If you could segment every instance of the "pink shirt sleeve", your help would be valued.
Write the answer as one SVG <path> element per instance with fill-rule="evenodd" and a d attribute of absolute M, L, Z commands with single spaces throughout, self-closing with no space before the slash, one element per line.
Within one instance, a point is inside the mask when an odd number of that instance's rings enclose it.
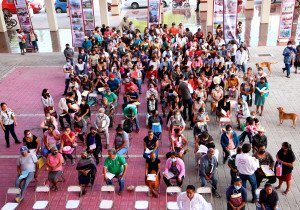
<path fill-rule="evenodd" d="M 185 166 L 183 160 L 179 158 L 177 158 L 177 161 L 180 168 L 180 172 L 179 176 L 180 180 L 184 175 L 185 177 Z"/>
<path fill-rule="evenodd" d="M 169 171 L 169 169 L 171 165 L 171 158 L 168 158 L 166 162 L 164 173 L 165 174 L 167 174 Z"/>

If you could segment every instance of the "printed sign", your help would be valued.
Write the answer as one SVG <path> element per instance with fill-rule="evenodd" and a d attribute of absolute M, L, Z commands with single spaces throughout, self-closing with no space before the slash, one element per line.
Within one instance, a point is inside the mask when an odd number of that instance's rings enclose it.
<path fill-rule="evenodd" d="M 214 7 L 213 23 L 213 33 L 216 34 L 216 30 L 219 24 L 220 25 L 223 27 L 223 2 L 224 4 L 223 0 L 214 0 L 214 5 L 213 9 Z"/>
<path fill-rule="evenodd" d="M 226 43 L 227 43 L 232 40 L 236 39 L 237 21 L 237 12 L 238 0 L 225 0 L 223 1 L 224 9 L 223 13 L 224 33 L 224 39 Z"/>
<path fill-rule="evenodd" d="M 295 0 L 282 0 L 281 9 L 281 15 L 280 19 L 279 30 L 278 39 L 290 39 L 292 31 L 293 21 L 293 17 L 295 6 Z"/>
<path fill-rule="evenodd" d="M 94 15 L 93 2 L 92 0 L 82 0 L 82 4 L 83 16 L 84 25 L 85 35 L 87 36 L 91 36 L 95 27 Z"/>
<path fill-rule="evenodd" d="M 82 11 L 82 7 L 81 0 L 69 0 L 68 3 L 70 17 L 71 29 L 73 46 L 76 47 L 81 47 L 84 40 L 85 33 L 84 30 L 83 18 Z"/>
<path fill-rule="evenodd" d="M 150 26 L 153 25 L 158 25 L 160 20 L 160 10 L 161 0 L 148 0 L 148 28 L 152 27 Z"/>

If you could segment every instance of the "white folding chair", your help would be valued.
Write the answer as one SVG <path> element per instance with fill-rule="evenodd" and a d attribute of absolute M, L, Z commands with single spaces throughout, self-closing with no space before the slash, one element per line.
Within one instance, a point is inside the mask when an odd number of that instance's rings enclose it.
<path fill-rule="evenodd" d="M 111 185 L 105 185 L 101 187 L 100 206 L 99 204 L 99 208 L 101 209 L 112 209 L 114 204 L 115 198 L 115 187 Z M 102 201 L 103 194 L 102 196 L 103 192 L 113 192 L 113 199 L 111 200 L 103 199 Z"/>
<path fill-rule="evenodd" d="M 144 185 L 140 185 L 142 186 L 136 186 L 135 189 L 134 193 L 135 197 L 135 209 L 139 210 L 142 209 L 149 209 L 149 197 L 148 200 L 137 200 L 137 198 L 136 194 L 139 193 L 148 193 L 149 191 L 149 187 Z"/>
<path fill-rule="evenodd" d="M 196 192 L 199 194 L 210 194 L 210 202 L 212 205 L 212 191 L 210 187 L 200 187 L 198 188 L 197 188 Z"/>
<path fill-rule="evenodd" d="M 77 185 L 74 186 L 68 186 L 67 190 L 68 192 L 66 198 L 66 204 L 65 208 L 68 209 L 74 209 L 79 208 L 80 204 L 80 199 L 74 200 L 68 200 L 70 192 L 71 193 L 73 193 L 78 192 L 80 196 L 81 192 L 81 187 Z"/>
<path fill-rule="evenodd" d="M 13 210 L 17 208 L 19 204 L 20 203 L 12 202 L 7 202 L 7 199 L 8 195 L 19 195 L 21 193 L 21 189 L 19 188 L 11 187 L 10 189 L 9 187 L 6 193 L 5 201 L 5 205 L 0 209 L 3 210 Z"/>
<path fill-rule="evenodd" d="M 181 188 L 177 186 L 169 186 L 168 188 L 167 186 L 166 193 L 166 204 L 167 210 L 179 210 L 179 208 L 176 201 L 169 201 L 168 203 L 168 193 L 175 193 L 179 194 L 181 192 Z"/>
<path fill-rule="evenodd" d="M 35 202 L 33 206 L 33 209 L 46 209 L 46 208 L 48 205 L 50 201 L 50 190 L 49 186 L 37 186 L 35 192 Z M 48 195 L 48 200 L 37 200 L 37 194 L 39 193 L 47 193 Z"/>

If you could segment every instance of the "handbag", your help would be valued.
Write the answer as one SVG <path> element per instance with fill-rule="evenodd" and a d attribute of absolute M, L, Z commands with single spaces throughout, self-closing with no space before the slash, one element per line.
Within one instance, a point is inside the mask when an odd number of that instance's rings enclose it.
<path fill-rule="evenodd" d="M 275 172 L 277 178 L 278 177 L 282 176 L 282 164 L 281 164 L 277 162 L 277 164 L 275 168 Z"/>
<path fill-rule="evenodd" d="M 126 119 L 123 124 L 123 130 L 127 133 L 131 133 L 133 130 L 133 124 L 131 120 L 132 119 Z"/>
<path fill-rule="evenodd" d="M 233 193 L 230 197 L 230 201 L 234 207 L 239 207 L 242 203 L 243 201 L 241 193 L 236 192 L 235 194 L 233 190 L 234 195 Z"/>

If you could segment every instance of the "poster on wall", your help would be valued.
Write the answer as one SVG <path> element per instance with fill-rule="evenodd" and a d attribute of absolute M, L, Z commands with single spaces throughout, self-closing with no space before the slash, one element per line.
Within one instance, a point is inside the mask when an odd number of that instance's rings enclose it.
<path fill-rule="evenodd" d="M 81 0 L 69 0 L 69 9 L 71 28 L 72 38 L 72 42 L 74 47 L 81 47 L 84 40 L 85 33 L 84 32 L 84 27 L 82 11 L 82 7 Z"/>
<path fill-rule="evenodd" d="M 296 31 L 295 40 L 296 45 L 298 45 L 299 44 L 300 46 L 300 16 L 298 19 Z"/>
<path fill-rule="evenodd" d="M 92 0 L 82 0 L 82 7 L 83 15 L 84 27 L 85 35 L 87 36 L 91 36 L 95 27 L 94 15 L 93 2 Z"/>
<path fill-rule="evenodd" d="M 32 25 L 30 14 L 30 12 L 27 5 L 27 1 L 25 0 L 14 0 L 15 3 L 17 15 L 20 27 L 26 37 L 27 52 L 33 49 L 32 43 L 31 45 L 30 43 L 30 30 L 33 28 Z"/>
<path fill-rule="evenodd" d="M 148 28 L 149 28 L 153 25 L 158 25 L 160 21 L 160 10 L 161 0 L 148 0 Z"/>
<path fill-rule="evenodd" d="M 214 10 L 213 21 L 213 33 L 216 34 L 216 30 L 219 25 L 221 25 L 223 28 L 223 2 L 224 4 L 223 0 L 214 0 L 214 4 L 213 6 Z"/>
<path fill-rule="evenodd" d="M 290 39 L 292 31 L 293 21 L 293 17 L 295 6 L 295 0 L 282 0 L 281 9 L 281 14 L 279 28 L 278 39 L 281 41 L 287 41 Z"/>
<path fill-rule="evenodd" d="M 224 39 L 226 43 L 227 43 L 232 40 L 236 39 L 237 18 L 237 16 L 238 0 L 224 0 L 223 3 L 224 7 L 223 14 L 223 20 L 224 28 L 223 26 L 224 34 Z"/>

